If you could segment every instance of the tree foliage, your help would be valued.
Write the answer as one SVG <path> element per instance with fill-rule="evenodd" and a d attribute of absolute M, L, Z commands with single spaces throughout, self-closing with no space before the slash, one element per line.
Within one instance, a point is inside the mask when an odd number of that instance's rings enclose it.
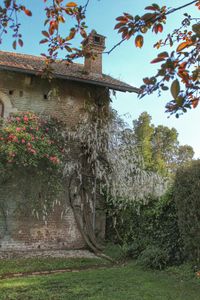
<path fill-rule="evenodd" d="M 199 63 L 200 59 L 199 55 L 200 39 L 200 27 L 199 18 L 193 17 L 187 13 L 185 13 L 180 27 L 174 29 L 172 33 L 168 34 L 165 39 L 160 39 L 153 47 L 157 49 L 168 46 L 172 48 L 172 52 L 162 51 L 156 58 L 151 61 L 151 63 L 161 63 L 161 66 L 155 76 L 143 78 L 144 83 L 141 87 L 140 92 L 140 98 L 157 90 L 159 93 L 162 91 L 168 90 L 167 82 L 172 81 L 170 91 L 171 89 L 172 100 L 166 104 L 166 111 L 170 113 L 175 113 L 177 118 L 181 112 L 186 112 L 188 108 L 196 108 L 199 101 Z M 129 14 L 125 13 L 121 16 L 117 18 L 118 23 L 115 27 L 122 36 L 122 42 L 133 37 L 135 38 L 135 43 L 136 47 L 142 48 L 144 41 L 144 37 L 150 30 L 155 34 L 163 32 L 165 25 L 168 20 L 168 16 L 183 8 L 184 8 L 194 4 L 198 10 L 200 7 L 200 2 L 196 0 L 176 8 L 168 8 L 165 6 L 160 6 L 155 3 L 145 8 L 147 12 L 140 16 L 139 15 L 133 16 Z"/>
<path fill-rule="evenodd" d="M 193 148 L 188 145 L 180 145 L 178 139 L 178 134 L 175 128 L 171 128 L 171 129 L 166 126 L 160 125 L 156 126 L 151 123 L 151 116 L 147 112 L 143 112 L 138 118 L 138 119 L 133 121 L 133 125 L 132 138 L 135 142 L 144 161 L 144 166 L 146 170 L 157 172 L 161 175 L 166 176 L 172 173 L 174 174 L 177 168 L 182 165 L 192 160 L 194 153 Z"/>
<path fill-rule="evenodd" d="M 145 168 L 148 169 L 152 169 L 152 143 L 151 143 L 153 136 L 154 131 L 154 127 L 151 123 L 151 117 L 147 112 L 143 112 L 139 117 L 138 119 L 133 121 L 133 129 L 136 141 L 136 143 L 140 150 L 140 152 L 144 160 Z"/>

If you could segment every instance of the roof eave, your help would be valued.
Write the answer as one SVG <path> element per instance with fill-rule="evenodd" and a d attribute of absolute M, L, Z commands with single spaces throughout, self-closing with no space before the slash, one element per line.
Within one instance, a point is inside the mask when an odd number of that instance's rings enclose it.
<path fill-rule="evenodd" d="M 87 83 L 89 84 L 101 86 L 106 87 L 113 90 L 124 92 L 128 92 L 133 93 L 131 92 L 138 93 L 139 91 L 140 90 L 136 88 L 131 86 L 129 87 L 121 86 L 104 82 L 96 81 L 97 80 L 84 79 L 72 76 L 68 76 L 59 74 L 54 74 L 54 78 L 56 78 L 74 81 L 79 82 Z M 9 71 L 18 72 L 31 75 L 38 75 L 39 71 L 35 70 L 29 70 L 21 68 L 13 67 L 5 65 L 0 65 L 0 69 L 3 70 Z"/>

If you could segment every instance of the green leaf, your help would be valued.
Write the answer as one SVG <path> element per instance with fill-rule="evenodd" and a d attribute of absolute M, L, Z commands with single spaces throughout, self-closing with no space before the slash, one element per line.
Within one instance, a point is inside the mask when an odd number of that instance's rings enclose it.
<path fill-rule="evenodd" d="M 179 96 L 175 99 L 178 106 L 181 107 L 184 101 L 184 97 L 180 96 Z"/>
<path fill-rule="evenodd" d="M 178 79 L 176 79 L 172 82 L 171 87 L 171 93 L 174 99 L 176 99 L 177 98 L 179 93 L 180 93 L 180 85 Z"/>

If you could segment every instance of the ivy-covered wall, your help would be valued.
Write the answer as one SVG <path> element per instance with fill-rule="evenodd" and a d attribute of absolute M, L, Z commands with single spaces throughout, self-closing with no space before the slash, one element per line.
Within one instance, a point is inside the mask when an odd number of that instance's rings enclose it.
<path fill-rule="evenodd" d="M 45 202 L 45 194 L 42 185 L 44 180 L 34 172 L 25 171 L 19 167 L 9 178 L 0 181 L 0 251 L 15 250 L 44 249 L 68 249 L 85 247 L 85 243 L 77 227 L 73 212 L 69 204 L 68 193 L 64 184 L 60 192 L 49 194 L 51 206 L 50 209 Z M 54 80 L 50 82 L 46 79 L 41 79 L 41 77 L 33 76 L 7 71 L 0 71 L 0 99 L 10 111 L 12 113 L 16 111 L 32 111 L 40 115 L 50 115 L 62 121 L 69 127 L 75 126 L 80 120 L 80 115 L 83 111 L 87 101 L 93 101 L 92 93 L 103 93 L 104 88 L 96 88 L 89 85 L 73 82 L 61 80 Z M 96 214 L 96 233 L 102 238 L 104 237 L 105 225 L 105 213 L 101 201 L 101 197 L 97 197 Z M 77 198 L 76 210 L 81 212 L 81 201 Z M 73 148 L 73 159 L 79 155 L 78 150 Z"/>

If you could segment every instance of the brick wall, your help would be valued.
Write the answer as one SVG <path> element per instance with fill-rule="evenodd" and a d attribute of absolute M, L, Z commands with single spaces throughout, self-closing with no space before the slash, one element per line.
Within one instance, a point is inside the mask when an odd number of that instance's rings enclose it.
<path fill-rule="evenodd" d="M 57 195 L 59 200 L 63 206 L 56 205 L 53 212 L 48 215 L 47 224 L 31 215 L 30 196 L 27 192 L 27 187 L 30 187 L 30 195 L 32 188 L 37 189 L 37 179 L 34 183 L 34 178 L 27 174 L 22 173 L 18 169 L 18 173 L 13 175 L 8 181 L 0 184 L 0 251 L 12 250 L 19 249 L 23 250 L 36 249 L 65 249 L 80 248 L 86 246 L 77 227 L 72 210 L 69 205 L 68 200 L 64 192 Z M 60 80 L 53 80 L 49 83 L 47 79 L 6 71 L 0 71 L 0 98 L 4 103 L 4 98 L 10 101 L 12 105 L 11 112 L 16 110 L 21 111 L 33 111 L 40 114 L 47 114 L 56 116 L 60 119 L 65 122 L 67 126 L 72 127 L 80 121 L 80 117 L 86 101 L 88 101 L 90 95 L 97 92 L 102 93 L 104 88 L 92 87 L 88 85 L 75 82 Z M 97 230 L 99 235 L 103 238 L 105 227 L 105 214 L 102 208 L 97 208 Z M 26 208 L 27 211 L 19 213 L 18 209 L 19 205 Z"/>
<path fill-rule="evenodd" d="M 84 243 L 75 223 L 73 212 L 68 203 L 68 199 L 63 191 L 58 195 L 56 197 L 58 201 L 47 217 L 47 222 L 44 222 L 42 213 L 39 213 L 39 219 L 33 212 L 33 191 L 35 196 L 39 195 L 40 188 L 39 183 L 39 178 L 30 177 L 28 173 L 18 171 L 11 178 L 0 187 L 0 250 L 19 249 L 23 250 L 28 249 L 56 249 L 79 248 L 83 247 Z"/>

